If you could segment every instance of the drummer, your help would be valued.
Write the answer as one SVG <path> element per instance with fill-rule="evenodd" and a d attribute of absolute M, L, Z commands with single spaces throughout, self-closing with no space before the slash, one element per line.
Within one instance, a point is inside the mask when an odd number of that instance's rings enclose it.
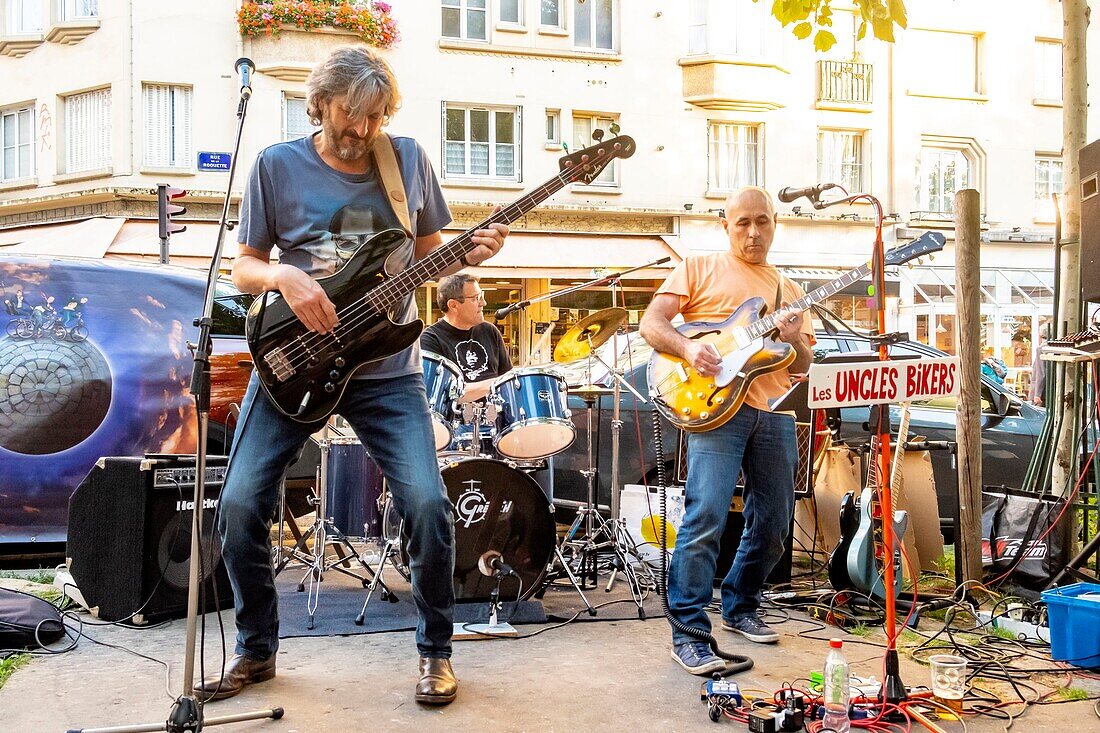
<path fill-rule="evenodd" d="M 495 378 L 510 371 L 512 367 L 507 348 L 499 330 L 485 320 L 483 310 L 486 301 L 477 277 L 464 271 L 441 279 L 437 287 L 437 304 L 443 315 L 437 322 L 427 328 L 421 336 L 420 346 L 423 351 L 430 351 L 453 361 L 460 368 L 466 388 L 458 402 L 469 402 L 486 397 Z"/>

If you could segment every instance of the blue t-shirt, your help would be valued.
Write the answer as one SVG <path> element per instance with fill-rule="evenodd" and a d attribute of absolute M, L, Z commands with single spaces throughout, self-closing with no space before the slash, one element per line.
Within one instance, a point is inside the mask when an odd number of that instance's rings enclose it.
<path fill-rule="evenodd" d="M 277 246 L 280 263 L 296 266 L 315 278 L 331 275 L 372 235 L 390 228 L 401 228 L 374 165 L 367 174 L 350 174 L 337 171 L 323 161 L 313 145 L 313 135 L 277 144 L 262 150 L 252 167 L 240 209 L 239 243 L 266 252 Z M 418 238 L 440 231 L 452 218 L 427 155 L 414 139 L 391 136 L 405 189 L 412 229 Z M 421 357 L 416 342 L 402 352 L 360 368 L 357 377 L 386 378 L 421 372 Z M 413 293 L 390 314 L 398 324 L 414 320 L 418 313 Z M 389 260 L 389 266 L 399 271 L 411 263 L 415 255 L 415 242 L 411 239 Z"/>

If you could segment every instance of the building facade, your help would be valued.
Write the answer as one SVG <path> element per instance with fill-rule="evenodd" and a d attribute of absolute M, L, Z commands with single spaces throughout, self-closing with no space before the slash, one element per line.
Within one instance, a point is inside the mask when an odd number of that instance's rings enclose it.
<path fill-rule="evenodd" d="M 546 323 L 559 335 L 575 320 L 616 301 L 637 317 L 670 267 L 687 255 L 726 247 L 718 216 L 728 191 L 749 183 L 776 190 L 826 180 L 876 195 L 884 205 L 887 243 L 903 242 L 932 227 L 950 233 L 954 190 L 969 186 L 981 191 L 984 226 L 982 309 L 988 350 L 1020 370 L 1023 389 L 1034 340 L 1053 304 L 1053 212 L 1048 194 L 1061 191 L 1061 3 L 1039 0 L 994 15 L 981 0 L 910 2 L 909 26 L 893 45 L 858 38 L 858 20 L 852 8 L 834 7 L 835 47 L 822 55 L 767 15 L 770 3 L 735 0 L 395 0 L 390 11 L 402 38 L 385 52 L 402 85 L 403 103 L 389 131 L 416 138 L 427 149 L 454 214 L 454 234 L 556 174 L 560 156 L 592 144 L 594 131 L 629 134 L 638 142 L 635 156 L 614 164 L 590 185 L 569 186 L 519 222 L 501 255 L 478 268 L 492 308 L 667 257 L 669 262 L 636 270 L 617 287 L 578 292 L 513 314 L 502 325 L 515 359 L 524 360 Z M 167 183 L 187 189 L 189 231 L 172 239 L 172 262 L 200 265 L 213 249 L 228 174 L 199 168 L 200 154 L 232 151 L 239 97 L 234 60 L 247 55 L 257 66 L 233 188 L 238 195 L 254 156 L 267 145 L 309 133 L 303 83 L 312 65 L 334 46 L 358 41 L 354 32 L 283 27 L 277 36 L 243 36 L 236 20 L 240 2 L 201 0 L 175 4 L 122 0 L 0 0 L 0 251 L 54 249 L 87 255 L 156 258 L 155 184 Z M 805 201 L 779 205 L 780 227 L 771 259 L 809 289 L 867 261 L 873 237 L 872 208 L 864 204 L 814 211 Z M 890 275 L 890 319 L 915 337 L 952 352 L 955 342 L 953 257 L 950 245 L 940 258 Z M 864 290 L 857 286 L 828 300 L 832 310 L 857 325 L 871 325 Z M 420 295 L 422 315 L 435 317 L 430 285 Z"/>

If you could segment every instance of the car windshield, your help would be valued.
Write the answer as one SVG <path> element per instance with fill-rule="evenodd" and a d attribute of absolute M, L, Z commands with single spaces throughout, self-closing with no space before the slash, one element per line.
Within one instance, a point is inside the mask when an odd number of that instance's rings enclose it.
<path fill-rule="evenodd" d="M 245 333 L 245 318 L 254 296 L 240 292 L 229 280 L 219 280 L 215 294 L 213 313 L 213 326 L 212 331 L 213 335 L 243 337 Z"/>

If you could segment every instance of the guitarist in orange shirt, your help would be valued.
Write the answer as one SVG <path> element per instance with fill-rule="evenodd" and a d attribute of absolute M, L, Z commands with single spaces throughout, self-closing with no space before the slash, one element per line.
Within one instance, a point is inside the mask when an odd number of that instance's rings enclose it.
<path fill-rule="evenodd" d="M 797 312 L 783 314 L 777 322 L 778 339 L 794 347 L 794 360 L 785 367 L 760 375 L 751 382 L 742 406 L 730 418 L 713 429 L 689 434 L 685 515 L 672 558 L 668 581 L 668 602 L 674 617 L 686 626 L 710 632 L 711 626 L 706 607 L 711 601 L 719 545 L 739 472 L 744 471 L 746 482 L 744 511 L 745 529 L 734 562 L 722 585 L 722 628 L 758 643 L 776 643 L 779 636 L 760 619 L 758 611 L 764 581 L 782 554 L 793 510 L 797 446 L 793 416 L 771 412 L 769 404 L 790 387 L 790 373 L 805 373 L 812 360 L 813 329 L 809 319 Z M 720 373 L 720 356 L 713 346 L 684 336 L 670 322 L 679 313 L 688 322 L 725 320 L 747 299 L 762 296 L 770 313 L 804 296 L 804 291 L 767 262 L 778 219 L 771 196 L 763 188 L 747 187 L 730 194 L 722 223 L 729 236 L 730 250 L 684 259 L 658 291 L 641 321 L 641 334 L 657 351 L 678 356 L 699 374 L 710 377 Z M 726 667 L 705 643 L 674 629 L 672 657 L 691 673 L 707 676 Z"/>

